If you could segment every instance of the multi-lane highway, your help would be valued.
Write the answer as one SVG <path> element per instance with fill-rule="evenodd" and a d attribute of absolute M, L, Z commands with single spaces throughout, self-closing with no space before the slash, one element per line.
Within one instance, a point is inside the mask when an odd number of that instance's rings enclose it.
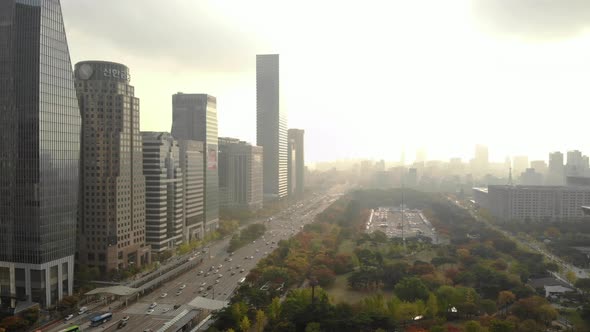
<path fill-rule="evenodd" d="M 70 323 L 78 324 L 83 331 L 89 331 L 116 330 L 119 322 L 123 319 L 128 317 L 127 325 L 121 328 L 122 331 L 155 331 L 162 327 L 165 323 L 186 309 L 191 309 L 188 303 L 198 296 L 219 300 L 228 300 L 239 284 L 240 280 L 257 264 L 259 260 L 276 248 L 278 241 L 289 238 L 295 234 L 306 224 L 313 221 L 316 215 L 326 208 L 339 197 L 342 191 L 333 191 L 324 195 L 317 195 L 282 212 L 266 222 L 267 230 L 264 236 L 231 253 L 226 252 L 230 239 L 225 239 L 210 245 L 207 253 L 201 253 L 198 259 L 203 258 L 203 263 L 157 288 L 149 294 L 142 297 L 135 303 L 114 312 L 112 320 L 99 327 L 90 327 L 89 319 L 103 312 L 109 312 L 108 306 L 100 307 L 69 322 L 54 327 L 49 331 L 58 331 L 70 325 Z M 151 305 L 154 311 L 149 311 Z"/>

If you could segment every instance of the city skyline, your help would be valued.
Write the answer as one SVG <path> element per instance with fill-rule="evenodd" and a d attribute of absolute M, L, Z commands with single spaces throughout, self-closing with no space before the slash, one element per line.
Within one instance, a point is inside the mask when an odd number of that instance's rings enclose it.
<path fill-rule="evenodd" d="M 396 159 L 404 149 L 409 156 L 424 145 L 433 159 L 471 156 L 473 142 L 489 145 L 491 160 L 501 160 L 507 155 L 528 154 L 532 160 L 545 157 L 546 151 L 586 149 L 583 121 L 576 121 L 590 106 L 584 90 L 590 76 L 590 38 L 580 14 L 589 11 L 586 4 L 546 3 L 533 7 L 525 0 L 491 4 L 482 0 L 458 1 L 451 5 L 430 1 L 394 3 L 374 3 L 370 6 L 361 6 L 357 3 L 341 4 L 330 25 L 323 24 L 323 19 L 335 3 L 330 1 L 314 4 L 314 13 L 305 12 L 306 3 L 276 4 L 266 1 L 241 2 L 225 1 L 193 3 L 172 1 L 166 5 L 176 8 L 173 15 L 162 11 L 155 1 L 144 1 L 140 8 L 131 2 L 64 0 L 63 4 L 73 60 L 100 58 L 128 64 L 134 70 L 138 96 L 144 100 L 141 130 L 168 130 L 170 118 L 162 114 L 170 109 L 168 96 L 178 91 L 209 93 L 218 97 L 220 136 L 238 137 L 255 144 L 255 54 L 280 53 L 282 62 L 283 105 L 289 114 L 289 126 L 306 128 L 307 160 L 311 162 L 348 158 Z M 371 16 L 371 21 L 361 19 L 359 25 L 347 26 L 349 18 Z M 305 28 L 293 23 L 292 17 L 306 17 Z M 146 56 L 154 40 L 159 42 L 156 52 Z M 520 141 L 509 131 L 530 139 Z M 555 21 L 548 13 L 560 13 Z M 512 19 L 508 13 L 515 17 L 528 17 L 524 20 Z M 343 143 L 335 146 L 329 142 L 334 140 Z M 161 24 L 151 24 L 155 16 Z M 189 40 L 202 40 L 207 42 L 195 43 Z"/>

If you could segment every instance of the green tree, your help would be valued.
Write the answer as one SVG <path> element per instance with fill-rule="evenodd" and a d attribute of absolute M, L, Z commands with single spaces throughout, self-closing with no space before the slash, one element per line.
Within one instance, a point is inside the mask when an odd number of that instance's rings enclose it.
<path fill-rule="evenodd" d="M 425 284 L 419 279 L 415 277 L 409 277 L 401 280 L 394 288 L 394 293 L 403 301 L 412 302 L 416 300 L 420 300 L 427 301 L 429 294 L 429 292 Z"/>
<path fill-rule="evenodd" d="M 305 332 L 321 332 L 320 323 L 315 322 L 311 322 L 306 325 Z"/>
<path fill-rule="evenodd" d="M 489 332 L 512 332 L 516 331 L 513 323 L 508 321 L 495 319 L 491 321 L 489 329 Z"/>
<path fill-rule="evenodd" d="M 439 308 L 438 301 L 436 295 L 430 293 L 428 297 L 428 299 L 426 303 L 427 311 L 428 316 L 433 317 L 434 317 L 438 314 Z"/>
<path fill-rule="evenodd" d="M 271 302 L 267 310 L 268 310 L 268 316 L 271 322 L 276 322 L 278 321 L 281 314 L 281 302 L 279 297 L 274 297 Z"/>
<path fill-rule="evenodd" d="M 250 320 L 249 320 L 247 316 L 244 316 L 240 322 L 239 325 L 240 330 L 243 332 L 248 332 L 251 326 Z"/>
<path fill-rule="evenodd" d="M 256 331 L 259 332 L 263 332 L 264 328 L 265 321 L 266 319 L 264 311 L 259 309 L 256 313 Z"/>
<path fill-rule="evenodd" d="M 479 322 L 471 320 L 472 321 L 467 321 L 464 325 L 464 331 L 467 332 L 482 332 L 482 328 Z"/>

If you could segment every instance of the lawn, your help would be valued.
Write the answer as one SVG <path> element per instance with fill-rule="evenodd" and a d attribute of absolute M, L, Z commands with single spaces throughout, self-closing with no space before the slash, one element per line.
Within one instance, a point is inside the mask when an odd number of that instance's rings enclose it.
<path fill-rule="evenodd" d="M 357 303 L 365 298 L 370 297 L 376 294 L 376 291 L 356 291 L 349 288 L 348 285 L 347 279 L 350 274 L 351 273 L 342 275 L 336 277 L 334 284 L 330 287 L 325 289 L 329 295 L 333 303 L 339 303 L 343 302 L 351 304 Z M 385 299 L 389 299 L 393 295 L 393 291 L 381 291 Z"/>

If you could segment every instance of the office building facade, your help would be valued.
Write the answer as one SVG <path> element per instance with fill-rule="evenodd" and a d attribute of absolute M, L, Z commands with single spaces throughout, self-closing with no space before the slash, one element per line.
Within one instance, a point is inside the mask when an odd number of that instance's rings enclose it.
<path fill-rule="evenodd" d="M 188 140 L 178 140 L 180 160 L 180 164 L 182 175 L 182 184 L 184 192 L 183 226 L 182 230 L 184 242 L 188 242 L 195 240 L 202 239 L 204 235 L 204 222 L 205 218 L 204 209 L 205 175 L 204 171 L 205 167 L 204 162 L 204 142 Z"/>
<path fill-rule="evenodd" d="M 161 254 L 167 250 L 173 249 L 183 243 L 184 204 L 183 175 L 180 165 L 180 154 L 178 144 L 169 133 L 161 132 L 142 132 L 143 152 L 143 171 L 146 181 L 146 242 L 151 248 L 153 254 Z"/>
<path fill-rule="evenodd" d="M 288 181 L 289 195 L 300 198 L 304 195 L 304 188 L 305 163 L 304 154 L 304 130 L 298 129 L 289 129 L 288 132 L 289 145 L 288 168 Z M 381 165 L 380 170 L 384 171 L 385 168 L 384 161 L 380 161 L 379 165 Z"/>
<path fill-rule="evenodd" d="M 76 96 L 71 63 L 60 4 L 58 0 L 30 1 L 0 1 L 0 307 L 15 308 L 17 301 L 38 303 L 43 307 L 52 305 L 65 296 L 73 294 L 74 256 L 75 252 L 79 153 L 81 122 Z"/>
<path fill-rule="evenodd" d="M 263 148 L 249 144 L 234 138 L 219 138 L 219 181 L 220 203 L 222 207 L 230 209 L 238 209 L 257 210 L 263 207 Z"/>
<path fill-rule="evenodd" d="M 264 178 L 263 183 L 265 198 L 270 199 L 278 199 L 286 197 L 288 193 L 288 147 L 287 118 L 286 113 L 280 106 L 279 54 L 269 54 L 265 55 L 257 55 L 256 64 L 257 121 L 257 145 L 264 148 Z"/>
<path fill-rule="evenodd" d="M 219 213 L 218 164 L 217 160 L 218 146 L 218 130 L 216 97 L 205 94 L 190 94 L 178 93 L 173 96 L 173 113 L 172 136 L 179 140 L 190 140 L 203 142 L 204 152 L 204 217 L 205 222 L 204 226 L 205 232 L 213 231 L 218 227 Z"/>
<path fill-rule="evenodd" d="M 97 267 L 103 277 L 110 271 L 142 266 L 150 261 L 149 248 L 145 242 L 145 179 L 143 172 L 142 140 L 139 128 L 139 99 L 134 96 L 134 87 L 130 85 L 130 75 L 128 67 L 117 63 L 101 61 L 85 61 L 77 63 L 75 68 L 76 86 L 82 121 L 80 208 L 78 228 L 78 263 L 89 268 Z"/>

